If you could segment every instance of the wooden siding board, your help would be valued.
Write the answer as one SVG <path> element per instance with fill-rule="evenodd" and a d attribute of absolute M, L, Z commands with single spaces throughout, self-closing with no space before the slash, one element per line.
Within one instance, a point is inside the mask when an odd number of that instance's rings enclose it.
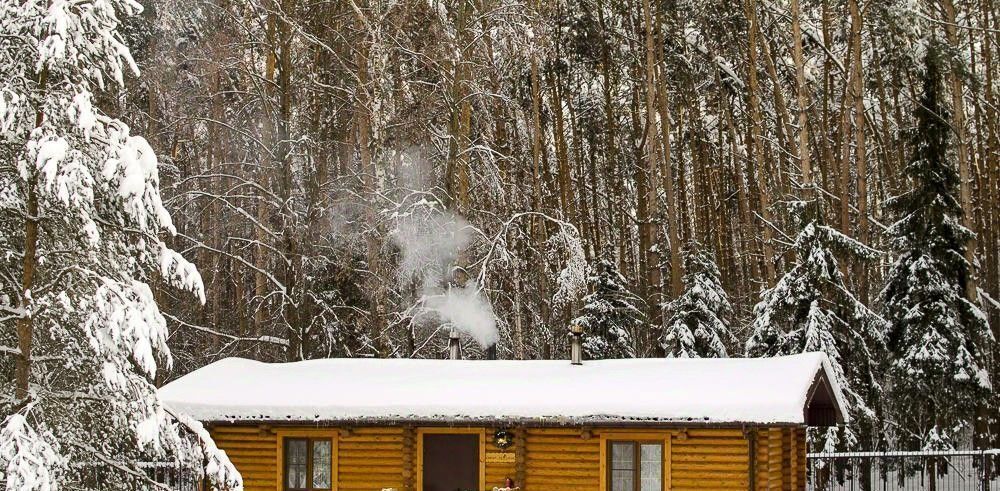
<path fill-rule="evenodd" d="M 559 428 L 528 428 L 525 433 L 525 464 L 523 489 L 528 490 L 533 489 L 558 491 L 562 489 L 598 489 L 602 476 L 606 471 L 600 439 L 578 428 L 567 429 Z M 573 452 L 565 452 L 566 448 L 573 448 Z"/>
<path fill-rule="evenodd" d="M 746 490 L 749 486 L 749 443 L 742 430 L 720 429 L 705 429 L 701 430 L 686 430 L 681 436 L 673 438 L 671 442 L 671 489 L 678 490 L 711 489 L 722 490 Z"/>
<path fill-rule="evenodd" d="M 756 470 L 754 478 L 756 490 L 765 491 L 803 491 L 805 487 L 806 455 L 805 428 L 776 428 L 758 429 L 755 442 L 756 460 Z"/>
<path fill-rule="evenodd" d="M 342 490 L 370 490 L 388 488 L 404 489 L 406 485 L 406 461 L 405 428 L 398 427 L 390 428 L 376 428 L 353 428 L 342 433 L 339 439 L 338 454 L 338 488 Z"/>

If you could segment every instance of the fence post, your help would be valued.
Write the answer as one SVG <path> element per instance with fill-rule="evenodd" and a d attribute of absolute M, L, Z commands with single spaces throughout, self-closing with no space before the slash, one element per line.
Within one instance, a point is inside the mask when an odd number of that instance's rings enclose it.
<path fill-rule="evenodd" d="M 981 478 L 980 489 L 983 491 L 989 491 L 990 483 L 989 484 L 990 478 L 989 460 L 985 451 L 981 451 L 978 456 Z"/>
<path fill-rule="evenodd" d="M 880 470 L 882 485 L 882 490 L 887 491 L 888 473 L 886 467 L 886 461 L 884 453 L 879 457 L 880 461 Z"/>

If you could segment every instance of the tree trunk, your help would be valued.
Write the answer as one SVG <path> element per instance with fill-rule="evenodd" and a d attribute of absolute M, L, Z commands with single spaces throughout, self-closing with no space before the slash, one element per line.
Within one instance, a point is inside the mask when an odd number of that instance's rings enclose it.
<path fill-rule="evenodd" d="M 18 355 L 15 361 L 15 401 L 19 402 L 28 399 L 30 386 L 34 327 L 31 312 L 31 293 L 34 287 L 34 277 L 37 265 L 37 250 L 39 239 L 39 206 L 36 186 L 37 172 L 32 172 L 26 183 L 26 203 L 24 227 L 24 248 L 22 262 L 22 272 L 19 308 L 22 312 L 16 323 L 18 346 Z M 44 94 L 47 83 L 48 73 L 46 69 L 39 74 L 39 91 Z M 36 111 L 35 128 L 41 127 L 46 115 L 41 108 Z"/>
<path fill-rule="evenodd" d="M 975 225 L 973 220 L 974 208 L 972 201 L 972 176 L 969 160 L 965 118 L 964 89 L 960 73 L 953 69 L 950 74 L 950 81 L 952 97 L 952 109 L 953 113 L 952 126 L 955 132 L 960 178 L 960 202 L 963 210 L 962 225 L 975 233 Z M 970 268 L 966 284 L 966 297 L 971 301 L 978 304 L 978 298 L 976 276 L 976 239 L 973 235 L 966 244 L 965 256 Z M 947 40 L 953 50 L 960 52 L 959 39 L 956 24 L 956 10 L 952 0 L 942 0 L 943 11 L 945 16 L 944 22 Z"/>
<path fill-rule="evenodd" d="M 772 95 L 776 109 L 778 120 L 776 125 L 778 136 L 778 143 L 785 151 L 778 151 L 779 159 L 776 167 L 777 173 L 774 180 L 777 187 L 777 194 L 782 195 L 787 193 L 789 181 L 785 176 L 785 170 L 787 163 L 786 155 L 797 155 L 792 135 L 791 116 L 782 88 L 782 84 L 778 75 L 776 65 L 769 40 L 763 39 L 760 44 L 763 52 L 767 74 L 772 86 Z"/>
<path fill-rule="evenodd" d="M 471 101 L 468 86 L 468 74 L 466 27 L 470 7 L 469 0 L 459 0 L 456 18 L 456 41 L 457 45 L 453 50 L 458 58 L 453 61 L 453 66 L 451 96 L 454 104 L 451 117 L 451 130 L 448 161 L 448 190 L 452 208 L 461 213 L 466 213 L 468 209 L 469 169 L 468 157 L 471 114 Z"/>
<path fill-rule="evenodd" d="M 770 200 L 769 191 L 767 187 L 768 180 L 761 133 L 763 125 L 759 100 L 759 83 L 757 73 L 757 41 L 759 28 L 756 11 L 757 7 L 757 0 L 746 0 L 746 11 L 749 22 L 748 35 L 748 89 L 749 107 L 751 120 L 749 126 L 751 133 L 747 143 L 748 157 L 755 167 L 756 173 L 756 179 L 752 179 L 756 192 L 761 225 L 763 264 L 766 284 L 768 288 L 773 287 L 776 280 L 776 273 L 774 264 L 773 233 L 771 227 Z"/>
<path fill-rule="evenodd" d="M 562 94 L 561 81 L 556 73 L 552 73 L 550 81 L 551 107 L 554 118 L 554 139 L 556 154 L 560 207 L 566 219 L 572 223 L 576 223 L 575 209 L 572 197 L 572 181 L 568 147 L 566 136 Z"/>
<path fill-rule="evenodd" d="M 22 269 L 21 299 L 19 308 L 23 311 L 17 321 L 17 334 L 19 355 L 16 359 L 15 376 L 15 401 L 25 401 L 29 396 L 30 373 L 32 361 L 33 325 L 30 296 L 34 283 L 34 278 L 37 262 L 38 228 L 38 200 L 35 182 L 33 178 L 27 182 L 27 190 L 26 215 L 24 224 L 25 242 Z M 40 125 L 43 113 L 39 112 L 36 126 Z"/>
<path fill-rule="evenodd" d="M 812 171 L 810 161 L 809 136 L 807 114 L 809 107 L 809 97 L 806 85 L 804 57 L 800 19 L 801 14 L 800 7 L 800 0 L 791 0 L 792 33 L 793 37 L 793 59 L 796 75 L 796 88 L 798 111 L 798 139 L 797 156 L 800 165 L 801 179 L 801 184 L 804 188 L 803 194 L 806 199 L 812 198 L 813 194 L 809 188 L 812 186 Z"/>
<path fill-rule="evenodd" d="M 681 254 L 681 240 L 678 205 L 675 199 L 673 171 L 673 163 L 671 159 L 671 126 L 665 70 L 665 55 L 663 51 L 663 43 L 659 42 L 657 53 L 659 70 L 654 74 L 658 77 L 656 81 L 658 114 L 661 124 L 660 142 L 661 158 L 661 172 L 662 186 L 665 192 L 665 206 L 663 210 L 668 222 L 668 236 L 670 251 L 670 282 L 671 286 L 669 299 L 662 299 L 665 301 L 674 299 L 681 295 L 683 288 L 683 268 Z M 663 40 L 663 32 L 657 28 L 659 39 Z"/>
<path fill-rule="evenodd" d="M 601 71 L 605 118 L 607 126 L 606 133 L 604 140 L 606 189 L 608 217 L 610 222 L 609 233 L 606 242 L 610 244 L 618 243 L 618 249 L 609 251 L 617 257 L 617 263 L 620 271 L 625 271 L 623 266 L 622 239 L 615 240 L 614 231 L 623 231 L 624 218 L 612 205 L 613 200 L 612 195 L 622 196 L 621 183 L 618 172 L 619 166 L 617 155 L 617 128 L 614 103 L 612 95 L 612 79 L 610 69 L 612 61 L 608 43 L 601 43 L 602 48 L 601 57 Z M 605 22 L 603 0 L 598 0 L 597 14 L 600 27 L 602 33 L 609 33 Z"/>
<path fill-rule="evenodd" d="M 362 196 L 372 201 L 365 211 L 368 226 L 375 227 L 377 222 L 375 201 L 376 197 L 376 170 L 371 153 L 372 99 L 368 68 L 371 46 L 376 40 L 366 38 L 364 47 L 357 52 L 356 62 L 358 69 L 358 93 L 360 97 L 355 116 L 356 133 L 362 179 Z M 384 317 L 385 301 L 384 286 L 381 279 L 382 261 L 379 236 L 375 233 L 366 233 L 366 253 L 370 278 L 370 306 L 368 333 L 378 351 L 378 356 L 386 356 L 388 349 L 384 334 L 385 321 Z"/>
<path fill-rule="evenodd" d="M 532 106 L 532 148 L 531 152 L 532 160 L 532 178 L 534 201 L 534 210 L 539 212 L 542 208 L 541 177 L 542 138 L 541 129 L 541 90 L 539 76 L 539 71 L 537 53 L 533 49 L 531 57 L 531 65 L 530 69 Z"/>
<path fill-rule="evenodd" d="M 258 303 L 254 315 L 254 335 L 262 335 L 267 315 L 266 290 L 267 285 L 265 272 L 268 266 L 266 260 L 268 249 L 264 244 L 268 237 L 265 228 L 269 222 L 267 201 L 265 196 L 259 196 L 256 205 L 256 218 L 258 224 L 255 228 L 255 238 L 257 242 L 254 253 L 254 288 L 255 298 Z M 267 54 L 265 63 L 264 84 L 264 97 L 273 97 L 274 77 L 276 66 L 276 21 L 274 12 L 268 12 L 266 23 L 266 38 Z M 276 137 L 272 116 L 269 112 L 263 116 L 263 137 L 264 145 L 269 149 L 274 149 Z M 257 173 L 258 182 L 263 186 L 268 187 L 268 177 L 262 165 L 258 164 Z"/>
<path fill-rule="evenodd" d="M 658 306 L 661 300 L 660 254 L 656 243 L 657 227 L 660 218 L 658 208 L 659 190 L 656 181 L 659 165 L 655 102 L 657 91 L 655 77 L 656 66 L 653 18 L 651 10 L 650 0 L 642 0 L 643 21 L 645 37 L 645 64 L 644 68 L 645 80 L 645 105 L 644 109 L 645 125 L 645 168 L 637 171 L 637 176 L 644 174 L 642 179 L 643 189 L 639 190 L 637 177 L 637 189 L 639 193 L 640 223 L 640 254 L 644 255 L 646 295 L 649 322 L 654 326 L 661 326 L 660 311 Z M 654 328 L 651 336 L 651 340 L 658 340 L 659 329 Z"/>
<path fill-rule="evenodd" d="M 863 22 L 862 13 L 857 0 L 849 0 L 849 8 L 851 17 L 852 81 L 852 93 L 854 116 L 855 154 L 855 179 L 857 198 L 858 224 L 858 240 L 865 244 L 870 243 L 869 232 L 870 227 L 868 213 L 868 171 L 866 137 L 866 121 L 864 95 L 864 78 L 862 52 L 862 42 Z M 865 304 L 869 303 L 869 286 L 867 270 L 863 264 L 857 264 L 855 270 L 854 283 L 858 290 L 858 297 Z"/>

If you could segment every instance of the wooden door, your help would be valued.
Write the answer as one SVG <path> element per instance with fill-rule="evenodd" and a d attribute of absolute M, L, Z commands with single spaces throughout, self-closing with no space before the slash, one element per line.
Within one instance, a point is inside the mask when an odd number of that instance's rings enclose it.
<path fill-rule="evenodd" d="M 423 473 L 422 477 L 423 491 L 475 491 L 480 489 L 479 477 L 480 471 L 480 464 L 479 459 L 480 449 L 479 434 L 423 434 Z"/>

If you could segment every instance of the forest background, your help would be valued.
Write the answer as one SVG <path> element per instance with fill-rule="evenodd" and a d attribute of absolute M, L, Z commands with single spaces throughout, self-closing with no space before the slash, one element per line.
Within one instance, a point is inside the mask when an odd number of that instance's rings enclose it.
<path fill-rule="evenodd" d="M 228 355 L 276 362 L 326 357 L 445 357 L 450 328 L 461 330 L 464 356 L 526 359 L 567 357 L 567 326 L 585 325 L 589 357 L 774 355 L 820 349 L 831 356 L 857 416 L 854 428 L 815 440 L 831 448 L 989 446 L 996 441 L 999 400 L 988 383 L 1000 379 L 996 339 L 1000 325 L 1000 82 L 1000 5 L 994 0 L 236 0 L 143 0 L 143 13 L 123 20 L 123 35 L 142 74 L 94 103 L 146 138 L 157 154 L 161 194 L 178 233 L 165 242 L 197 265 L 204 283 L 205 304 L 152 278 L 153 294 L 169 325 L 173 368 L 155 373 L 159 385 Z M 918 297 L 951 309 L 937 361 L 958 365 L 933 375 L 913 364 L 924 353 L 910 334 L 939 321 L 909 318 Z M 942 252 L 942 272 L 930 282 L 908 258 Z"/>

